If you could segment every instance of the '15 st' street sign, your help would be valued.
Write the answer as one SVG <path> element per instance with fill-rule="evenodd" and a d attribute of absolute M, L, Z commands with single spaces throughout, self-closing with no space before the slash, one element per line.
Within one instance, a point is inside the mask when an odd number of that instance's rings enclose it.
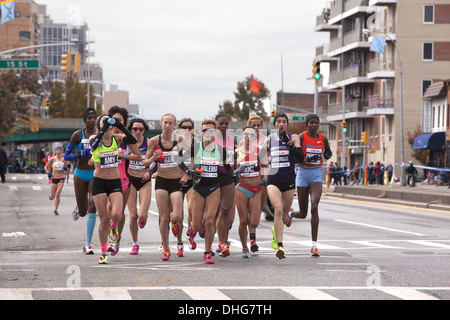
<path fill-rule="evenodd" d="M 39 67 L 39 60 L 0 60 L 0 69 L 38 69 Z"/>

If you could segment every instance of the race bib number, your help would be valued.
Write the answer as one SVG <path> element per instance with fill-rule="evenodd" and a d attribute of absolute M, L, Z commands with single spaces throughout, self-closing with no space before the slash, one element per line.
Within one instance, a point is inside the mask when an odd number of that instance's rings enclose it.
<path fill-rule="evenodd" d="M 82 139 L 81 142 L 81 150 L 91 149 L 90 143 L 89 139 Z"/>
<path fill-rule="evenodd" d="M 273 150 L 270 152 L 271 162 L 271 167 L 274 168 L 279 168 L 288 167 L 290 166 L 289 155 L 289 150 Z"/>
<path fill-rule="evenodd" d="M 117 151 L 104 152 L 99 154 L 101 168 L 109 168 L 118 167 L 118 151 L 116 150 Z"/>
<path fill-rule="evenodd" d="M 141 155 L 142 160 L 140 161 L 136 161 L 130 160 L 129 164 L 129 168 L 131 169 L 140 170 L 144 170 L 145 168 L 144 164 L 145 156 L 146 155 Z"/>
<path fill-rule="evenodd" d="M 259 163 L 256 161 L 243 161 L 240 163 L 240 167 L 242 168 L 240 172 L 241 177 L 246 177 L 248 178 L 253 177 L 257 177 L 260 175 L 259 172 L 254 170 L 255 166 Z"/>
<path fill-rule="evenodd" d="M 200 164 L 202 171 L 201 177 L 210 178 L 216 178 L 218 175 L 218 170 L 219 160 L 215 159 L 208 159 L 202 158 Z"/>
<path fill-rule="evenodd" d="M 318 165 L 320 165 L 322 157 L 322 149 L 320 148 L 315 148 L 307 147 L 306 149 L 305 162 L 309 164 Z"/>
<path fill-rule="evenodd" d="M 177 166 L 177 164 L 175 160 L 178 153 L 177 151 L 164 151 L 163 153 L 165 157 L 165 159 L 164 161 L 160 163 L 160 167 L 163 168 L 172 168 Z"/>

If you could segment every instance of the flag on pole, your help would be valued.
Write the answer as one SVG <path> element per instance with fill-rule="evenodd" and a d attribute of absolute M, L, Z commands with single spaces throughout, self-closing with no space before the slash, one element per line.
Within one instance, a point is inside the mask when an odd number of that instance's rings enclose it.
<path fill-rule="evenodd" d="M 373 39 L 369 50 L 373 52 L 384 53 L 386 40 L 386 35 L 380 35 L 376 32 L 373 32 Z"/>
<path fill-rule="evenodd" d="M 5 1 L 0 0 L 0 4 L 1 18 L 0 25 L 2 25 L 9 21 L 14 20 L 15 16 L 15 1 L 13 0 L 3 0 Z"/>
<path fill-rule="evenodd" d="M 251 92 L 257 93 L 257 95 L 260 91 L 260 86 L 261 82 L 256 80 L 252 78 L 251 82 L 250 91 Z"/>

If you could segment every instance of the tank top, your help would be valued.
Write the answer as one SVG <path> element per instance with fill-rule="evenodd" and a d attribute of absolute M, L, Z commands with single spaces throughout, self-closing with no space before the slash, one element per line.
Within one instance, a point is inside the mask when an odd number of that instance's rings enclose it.
<path fill-rule="evenodd" d="M 208 151 L 203 148 L 203 143 L 201 142 L 195 145 L 198 149 L 194 157 L 194 168 L 202 168 L 201 179 L 199 185 L 211 185 L 215 184 L 219 182 L 218 174 L 219 170 L 219 165 L 224 162 L 221 156 L 223 152 L 222 148 L 219 145 L 215 144 L 215 149 L 212 151 Z"/>
<path fill-rule="evenodd" d="M 276 134 L 273 134 L 269 136 L 270 138 L 270 142 L 268 151 L 269 153 L 270 169 L 268 178 L 270 181 L 285 182 L 290 182 L 295 180 L 295 157 L 290 151 L 286 143 L 276 138 Z M 291 134 L 287 134 L 290 139 L 291 139 Z"/>
<path fill-rule="evenodd" d="M 158 144 L 158 145 L 161 149 L 166 159 L 159 163 L 161 169 L 162 168 L 171 168 L 176 167 L 178 166 L 177 159 L 180 151 L 179 148 L 177 141 L 173 141 L 172 147 L 168 148 L 164 147 L 161 141 L 161 135 L 159 135 Z"/>
<path fill-rule="evenodd" d="M 302 147 L 304 155 L 304 162 L 298 165 L 301 167 L 309 168 L 320 167 L 322 166 L 323 162 L 322 154 L 325 147 L 323 134 L 317 133 L 319 138 L 315 139 L 308 136 L 307 131 L 303 131 L 303 139 L 301 147 Z"/>
<path fill-rule="evenodd" d="M 131 169 L 140 170 L 144 170 L 145 168 L 144 162 L 148 148 L 147 137 L 144 137 L 144 138 L 143 142 L 139 148 L 139 149 L 141 156 L 141 161 L 136 161 L 130 160 L 129 163 L 129 168 Z M 131 153 L 131 150 L 128 145 L 127 148 L 127 154 Z"/>
<path fill-rule="evenodd" d="M 118 167 L 118 156 L 119 156 L 118 152 L 119 148 L 116 140 L 113 135 L 111 146 L 105 146 L 102 140 L 98 147 L 92 152 L 92 158 L 94 162 L 100 163 L 100 168 L 111 168 Z"/>
<path fill-rule="evenodd" d="M 61 161 L 58 161 L 56 157 L 53 157 L 52 170 L 53 171 L 63 171 L 64 169 L 64 160 L 62 157 Z"/>
<path fill-rule="evenodd" d="M 90 143 L 89 139 L 85 136 L 83 128 L 82 130 L 81 128 L 82 138 L 79 144 L 77 144 L 76 149 L 79 154 L 82 150 L 91 149 Z"/>
<path fill-rule="evenodd" d="M 258 164 L 258 147 L 257 149 L 255 145 L 255 150 L 251 152 L 247 153 L 245 152 L 243 148 L 238 148 L 237 151 L 237 161 L 238 167 L 245 166 L 244 172 L 240 172 L 240 176 L 243 177 L 247 178 L 256 177 L 260 176 L 260 171 L 255 171 L 254 169 L 254 165 Z"/>

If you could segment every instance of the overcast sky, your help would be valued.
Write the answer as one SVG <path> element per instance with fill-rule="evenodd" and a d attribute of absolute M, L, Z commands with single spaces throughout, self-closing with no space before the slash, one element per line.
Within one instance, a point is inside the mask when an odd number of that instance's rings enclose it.
<path fill-rule="evenodd" d="M 91 47 L 95 54 L 91 61 L 102 64 L 106 89 L 111 84 L 117 84 L 121 90 L 129 90 L 130 102 L 140 105 L 141 116 L 147 119 L 159 119 L 165 112 L 173 112 L 178 118 L 187 117 L 199 120 L 213 116 L 217 113 L 218 105 L 228 98 L 234 102 L 234 92 L 239 81 L 252 74 L 258 79 L 264 82 L 271 92 L 271 104 L 276 104 L 276 92 L 282 90 L 281 71 L 281 55 L 283 55 L 284 92 L 313 93 L 314 82 L 306 79 L 311 76 L 312 64 L 315 54 L 315 48 L 328 41 L 328 33 L 314 32 L 316 16 L 321 14 L 326 0 L 301 1 L 297 0 L 136 0 L 132 1 L 106 0 L 34 0 L 40 4 L 47 4 L 47 12 L 56 23 L 63 22 L 87 23 L 94 43 Z"/>

